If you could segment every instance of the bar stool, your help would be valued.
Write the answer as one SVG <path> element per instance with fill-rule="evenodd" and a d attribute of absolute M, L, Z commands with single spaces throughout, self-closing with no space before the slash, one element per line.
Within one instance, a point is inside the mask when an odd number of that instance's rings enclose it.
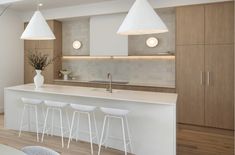
<path fill-rule="evenodd" d="M 46 114 L 45 118 L 43 131 L 42 136 L 41 142 L 43 142 L 44 138 L 45 131 L 47 127 L 47 123 L 48 117 L 50 111 L 52 112 L 51 117 L 52 117 L 51 130 L 51 136 L 53 136 L 54 124 L 54 117 L 55 111 L 59 112 L 60 126 L 61 137 L 62 143 L 62 148 L 64 147 L 64 143 L 63 136 L 64 138 L 63 122 L 62 112 L 64 108 L 69 104 L 64 102 L 51 101 L 47 100 L 45 101 L 44 102 L 44 103 L 47 107 Z M 69 124 L 69 120 L 68 115 L 66 110 L 67 124 L 68 122 L 68 130 L 70 126 Z"/>
<path fill-rule="evenodd" d="M 38 106 L 42 104 L 44 102 L 41 100 L 37 99 L 25 98 L 21 98 L 22 102 L 23 102 L 24 106 L 21 118 L 20 128 L 19 133 L 19 137 L 21 136 L 22 128 L 25 126 L 23 126 L 25 111 L 27 107 L 28 109 L 29 110 L 31 110 L 31 108 L 34 108 L 35 114 L 36 131 L 37 133 L 37 141 L 39 141 L 39 137 L 38 122 L 39 124 L 38 117 Z M 30 129 L 30 123 L 32 123 L 28 120 L 29 121 L 27 125 Z M 28 116 L 29 119 L 31 117 L 29 116 Z M 29 115 L 30 115 L 30 111 L 29 111 Z"/>
<path fill-rule="evenodd" d="M 95 139 L 97 140 L 97 144 L 99 143 L 98 132 L 97 127 L 96 118 L 94 114 L 94 110 L 97 108 L 94 106 L 83 105 L 77 104 L 70 104 L 70 107 L 74 110 L 71 124 L 69 138 L 68 144 L 67 148 L 69 148 L 70 142 L 72 138 L 72 134 L 74 126 L 74 123 L 76 115 L 76 113 L 78 118 L 77 123 L 77 131 L 76 142 L 78 138 L 79 127 L 80 115 L 83 114 L 87 115 L 88 119 L 89 134 L 90 140 L 91 150 L 91 154 L 93 154 L 93 139 L 97 138 Z M 92 134 L 91 119 L 91 114 L 93 117 L 95 133 L 95 135 L 96 136 L 92 137 L 93 132 Z"/>
<path fill-rule="evenodd" d="M 101 147 L 104 135 L 104 134 L 106 123 L 107 120 L 106 136 L 105 139 L 105 147 L 107 147 L 107 142 L 109 134 L 109 124 L 110 118 L 119 119 L 121 120 L 122 133 L 123 137 L 122 137 L 123 139 L 125 155 L 127 155 L 127 146 L 128 144 L 130 148 L 130 152 L 133 153 L 132 151 L 132 147 L 130 133 L 127 117 L 127 115 L 129 112 L 130 111 L 126 110 L 110 108 L 101 107 L 100 110 L 105 114 L 104 118 L 102 131 L 99 146 L 98 155 L 100 155 Z M 128 140 L 126 140 L 125 125 L 126 125 L 127 134 Z"/>

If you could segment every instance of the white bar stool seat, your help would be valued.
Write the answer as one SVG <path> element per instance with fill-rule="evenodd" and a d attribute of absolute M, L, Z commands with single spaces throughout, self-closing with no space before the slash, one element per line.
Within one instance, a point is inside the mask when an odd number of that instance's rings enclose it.
<path fill-rule="evenodd" d="M 37 136 L 37 141 L 39 141 L 39 135 L 38 131 L 39 133 L 38 124 L 39 124 L 38 117 L 38 106 L 42 104 L 43 102 L 43 101 L 38 99 L 26 98 L 22 97 L 21 100 L 23 102 L 24 106 L 21 118 L 20 128 L 19 132 L 19 136 L 20 138 L 23 126 L 25 111 L 27 107 L 30 110 L 32 108 L 34 108 L 35 114 L 35 118 Z M 31 124 L 30 120 L 27 125 L 29 126 L 29 130 L 30 128 L 30 122 Z M 28 114 L 30 115 L 30 111 L 29 112 Z M 31 117 L 29 116 L 28 116 L 29 118 Z"/>
<path fill-rule="evenodd" d="M 77 130 L 76 141 L 78 140 L 79 124 L 80 119 L 80 115 L 83 114 L 87 115 L 88 119 L 89 134 L 90 138 L 91 152 L 92 155 L 93 155 L 93 139 L 96 139 L 97 141 L 97 145 L 99 142 L 98 133 L 96 119 L 94 112 L 96 108 L 95 106 L 91 106 L 78 104 L 70 104 L 70 107 L 74 110 L 71 124 L 69 138 L 68 144 L 67 148 L 69 148 L 71 140 L 72 140 L 72 134 L 74 126 L 74 123 L 76 115 L 77 113 Z M 93 117 L 95 133 L 95 136 L 93 137 L 91 122 L 91 114 Z"/>
<path fill-rule="evenodd" d="M 51 130 L 51 134 L 53 137 L 54 123 L 54 117 L 55 111 L 59 112 L 60 126 L 61 137 L 62 143 L 62 149 L 64 146 L 64 141 L 63 139 L 64 135 L 63 118 L 63 113 L 62 113 L 64 108 L 68 105 L 68 103 L 55 101 L 46 100 L 45 102 L 44 100 L 44 103 L 47 107 L 45 120 L 44 122 L 44 126 L 42 136 L 41 142 L 43 142 L 44 138 L 45 131 L 47 127 L 48 116 L 50 111 L 52 111 Z M 68 130 L 70 126 L 68 115 L 66 110 L 66 116 L 67 118 Z"/>
<path fill-rule="evenodd" d="M 95 110 L 97 108 L 94 106 L 83 105 L 77 104 L 70 104 L 71 107 L 75 110 L 86 112 L 91 112 Z"/>
<path fill-rule="evenodd" d="M 101 107 L 100 109 L 103 113 L 117 116 L 124 116 L 128 114 L 130 112 L 127 110 L 119 109 L 109 108 Z"/>
<path fill-rule="evenodd" d="M 104 107 L 100 107 L 100 110 L 105 114 L 104 119 L 102 131 L 99 146 L 98 155 L 100 155 L 101 147 L 102 143 L 103 145 L 104 132 L 106 129 L 105 143 L 104 141 L 105 147 L 106 149 L 107 147 L 107 142 L 109 134 L 109 124 L 110 118 L 119 119 L 121 120 L 121 124 L 122 130 L 124 149 L 125 155 L 127 155 L 127 148 L 128 144 L 130 148 L 130 153 L 133 153 L 132 150 L 131 138 L 130 133 L 129 126 L 127 118 L 127 114 L 130 112 L 127 110 L 122 109 L 108 108 Z M 107 120 L 107 126 L 105 130 L 106 122 Z M 125 127 L 127 131 L 127 135 L 126 134 L 125 131 Z M 126 136 L 129 138 L 127 139 L 126 140 Z"/>

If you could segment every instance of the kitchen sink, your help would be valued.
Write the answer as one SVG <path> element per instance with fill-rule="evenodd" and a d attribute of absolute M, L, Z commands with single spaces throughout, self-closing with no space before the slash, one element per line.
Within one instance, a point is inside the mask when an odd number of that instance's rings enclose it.
<path fill-rule="evenodd" d="M 95 80 L 91 81 L 88 82 L 94 83 L 107 84 L 109 84 L 109 81 Z M 112 81 L 112 84 L 118 84 L 123 85 L 128 84 L 128 82 L 120 81 Z"/>

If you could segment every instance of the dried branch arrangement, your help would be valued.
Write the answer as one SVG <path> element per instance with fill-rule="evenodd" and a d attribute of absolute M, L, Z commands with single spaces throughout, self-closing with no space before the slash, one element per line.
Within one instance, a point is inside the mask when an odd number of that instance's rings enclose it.
<path fill-rule="evenodd" d="M 54 59 L 50 59 L 48 54 L 42 54 L 41 52 L 35 51 L 37 52 L 29 52 L 28 57 L 29 63 L 33 68 L 34 66 L 35 70 L 43 70 L 49 65 L 57 58 L 55 57 Z"/>

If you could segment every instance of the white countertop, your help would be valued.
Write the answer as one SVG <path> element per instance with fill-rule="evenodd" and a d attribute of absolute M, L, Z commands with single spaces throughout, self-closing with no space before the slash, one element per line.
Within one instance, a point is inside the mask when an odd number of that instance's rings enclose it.
<path fill-rule="evenodd" d="M 7 90 L 21 91 L 30 92 L 41 93 L 54 94 L 63 95 L 74 96 L 83 97 L 98 98 L 103 99 L 118 100 L 123 101 L 138 102 L 145 103 L 158 104 L 175 105 L 177 101 L 177 94 L 173 93 L 169 93 L 149 92 L 141 91 L 121 90 L 113 89 L 113 93 L 108 93 L 105 89 L 101 88 L 83 87 L 73 86 L 51 85 L 46 84 L 41 88 L 36 90 L 34 84 L 25 84 L 27 85 L 23 85 L 5 88 Z"/>
<path fill-rule="evenodd" d="M 128 83 L 126 84 L 121 84 L 113 83 L 113 85 L 121 85 L 134 86 L 138 86 L 153 87 L 167 88 L 171 88 L 174 89 L 175 87 L 175 85 L 163 84 L 151 83 L 141 82 L 143 83 L 137 82 L 139 83 L 135 82 L 126 82 Z M 77 83 L 75 82 L 84 83 L 98 83 L 100 82 L 94 82 L 85 80 L 71 79 L 66 80 L 62 79 L 56 79 L 53 81 L 58 82 L 69 82 L 73 83 L 73 82 Z M 121 82 L 125 82 L 127 81 L 119 81 Z M 103 84 L 105 83 L 100 83 L 102 84 Z M 104 80 L 99 80 L 102 81 Z"/>

